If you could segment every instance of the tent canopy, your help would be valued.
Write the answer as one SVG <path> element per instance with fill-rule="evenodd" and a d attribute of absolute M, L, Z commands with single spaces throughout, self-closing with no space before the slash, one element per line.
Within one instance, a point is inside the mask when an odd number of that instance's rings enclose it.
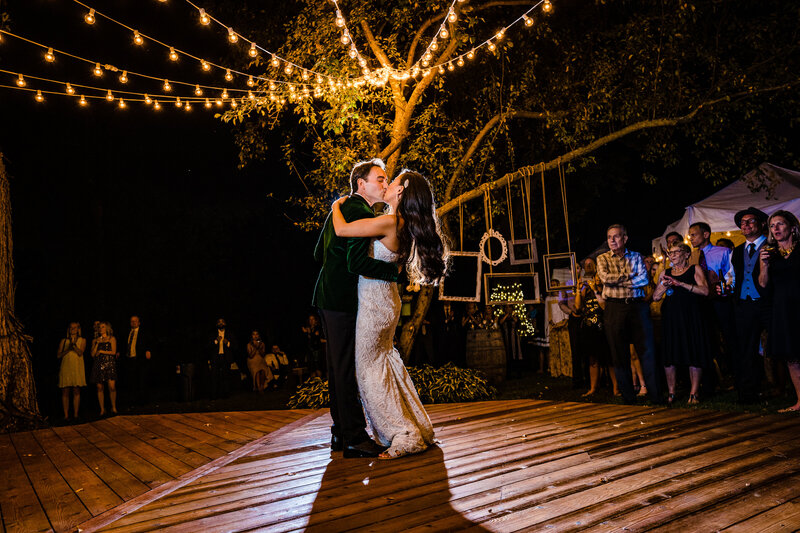
<path fill-rule="evenodd" d="M 755 207 L 770 215 L 778 210 L 787 210 L 800 217 L 800 172 L 786 169 L 767 163 L 763 163 L 740 179 L 708 197 L 687 207 L 682 218 L 666 227 L 662 235 L 652 241 L 653 254 L 657 257 L 661 254 L 661 247 L 665 245 L 664 235 L 674 231 L 685 236 L 693 222 L 707 222 L 714 233 L 738 231 L 733 218 L 737 211 L 751 207 Z M 747 179 L 759 174 L 768 182 L 775 185 L 772 191 L 764 190 L 753 192 L 747 186 Z"/>

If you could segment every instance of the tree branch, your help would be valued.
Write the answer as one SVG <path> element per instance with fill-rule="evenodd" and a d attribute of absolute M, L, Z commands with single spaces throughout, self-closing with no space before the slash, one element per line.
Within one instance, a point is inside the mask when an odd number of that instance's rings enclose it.
<path fill-rule="evenodd" d="M 381 65 L 386 68 L 393 68 L 389 59 L 378 43 L 365 20 L 361 20 L 360 24 L 365 35 L 368 43 L 373 52 Z"/>

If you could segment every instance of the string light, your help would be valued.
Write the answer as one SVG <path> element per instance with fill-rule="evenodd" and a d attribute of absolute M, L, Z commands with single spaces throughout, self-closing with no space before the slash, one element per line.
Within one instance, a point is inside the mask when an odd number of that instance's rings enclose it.
<path fill-rule="evenodd" d="M 248 77 L 247 84 L 248 86 L 253 87 L 255 84 L 252 74 Z"/>
<path fill-rule="evenodd" d="M 157 99 L 155 101 L 154 99 L 153 108 L 156 110 L 160 110 L 161 108 L 161 106 Z"/>
<path fill-rule="evenodd" d="M 464 61 L 462 57 L 459 57 L 457 61 L 457 65 L 460 67 L 462 67 L 464 65 Z"/>
<path fill-rule="evenodd" d="M 44 57 L 47 62 L 54 62 L 55 58 L 53 50 L 53 48 L 48 48 L 47 52 L 45 53 Z"/>
<path fill-rule="evenodd" d="M 123 70 L 121 75 L 119 77 L 119 81 L 124 84 L 125 84 L 128 82 L 127 71 Z"/>
<path fill-rule="evenodd" d="M 138 31 L 139 30 L 134 30 L 133 35 L 133 40 L 136 45 L 141 45 L 145 42 L 143 38 Z"/>
<path fill-rule="evenodd" d="M 201 66 L 204 71 L 209 71 L 211 67 L 209 63 L 207 61 L 203 60 L 201 62 Z"/>
<path fill-rule="evenodd" d="M 205 107 L 207 108 L 211 108 L 212 106 L 212 104 L 208 98 L 206 98 L 205 101 Z"/>
<path fill-rule="evenodd" d="M 153 101 L 148 94 L 144 94 L 144 100 L 147 105 L 152 104 Z"/>
<path fill-rule="evenodd" d="M 534 22 L 533 19 L 525 14 L 523 14 L 522 17 L 524 21 L 525 25 L 529 27 L 533 25 Z"/>
<path fill-rule="evenodd" d="M 186 102 L 184 106 L 184 110 L 188 112 L 191 111 L 192 107 L 190 102 Z"/>
<path fill-rule="evenodd" d="M 68 95 L 74 95 L 75 91 L 73 87 L 72 87 L 70 83 L 66 83 L 66 87 L 65 90 Z"/>
<path fill-rule="evenodd" d="M 174 62 L 178 61 L 179 57 L 177 53 L 174 48 L 175 47 L 170 47 L 169 55 L 169 59 Z"/>
<path fill-rule="evenodd" d="M 84 19 L 86 23 L 91 25 L 95 23 L 96 18 L 95 17 L 95 11 L 94 9 L 90 9 L 88 13 L 84 16 Z"/>
<path fill-rule="evenodd" d="M 255 95 L 251 92 L 253 91 L 248 91 L 247 97 L 249 100 L 253 100 L 255 99 Z"/>
<path fill-rule="evenodd" d="M 471 60 L 472 59 L 474 58 L 475 54 L 474 50 L 471 50 L 471 51 L 467 53 L 467 58 Z"/>
<path fill-rule="evenodd" d="M 221 95 L 221 97 L 223 100 L 227 100 L 229 97 L 229 93 L 228 95 L 227 89 L 224 89 Z"/>
<path fill-rule="evenodd" d="M 44 101 L 44 97 L 41 91 L 42 90 L 37 90 L 35 97 L 35 100 L 40 103 Z"/>
<path fill-rule="evenodd" d="M 290 76 L 293 71 L 293 67 L 291 63 L 287 63 L 284 69 L 285 74 Z"/>
<path fill-rule="evenodd" d="M 24 87 L 26 86 L 26 82 L 22 74 L 19 74 L 16 83 L 19 87 Z"/>
<path fill-rule="evenodd" d="M 491 51 L 495 51 L 496 49 L 496 45 L 492 42 L 490 42 L 488 46 L 489 50 Z"/>
<path fill-rule="evenodd" d="M 198 85 L 196 85 L 195 90 L 194 92 L 196 96 L 202 96 L 203 92 L 201 88 L 198 83 Z"/>
<path fill-rule="evenodd" d="M 200 20 L 201 24 L 205 25 L 209 25 L 210 23 L 210 19 L 206 13 L 204 9 L 201 8 L 199 11 Z"/>
<path fill-rule="evenodd" d="M 231 103 L 231 108 L 235 108 L 234 109 L 237 107 L 237 103 L 235 99 L 231 99 L 230 105 Z"/>
<path fill-rule="evenodd" d="M 228 27 L 228 39 L 230 43 L 234 43 L 238 42 L 238 36 L 234 31 L 232 27 Z"/>
<path fill-rule="evenodd" d="M 348 32 L 344 32 L 341 37 L 340 39 L 342 43 L 342 44 L 346 45 L 350 42 L 350 38 L 348 34 Z"/>
<path fill-rule="evenodd" d="M 122 109 L 126 108 L 127 106 L 123 98 L 119 98 L 118 107 Z"/>
<path fill-rule="evenodd" d="M 230 82 L 231 81 L 233 80 L 233 76 L 230 69 L 227 69 L 226 72 L 225 76 L 225 80 Z"/>
<path fill-rule="evenodd" d="M 216 105 L 219 107 L 221 107 L 223 104 L 223 100 L 221 98 L 217 98 L 215 101 Z"/>
<path fill-rule="evenodd" d="M 175 106 L 179 108 L 182 107 L 183 104 L 180 98 L 181 97 L 177 97 L 175 101 Z"/>
<path fill-rule="evenodd" d="M 103 75 L 103 70 L 100 64 L 101 63 L 96 63 L 95 67 L 93 71 L 94 75 L 97 77 L 102 77 Z"/>
<path fill-rule="evenodd" d="M 345 21 L 340 10 L 337 9 L 336 13 L 335 24 L 336 26 L 340 28 L 344 26 L 345 25 Z"/>
<path fill-rule="evenodd" d="M 172 87 L 168 80 L 165 79 L 164 81 L 163 88 L 166 92 L 170 92 L 172 89 Z"/>
<path fill-rule="evenodd" d="M 456 22 L 457 20 L 457 16 L 453 7 L 452 6 L 449 8 L 448 15 L 448 22 L 452 24 Z"/>
<path fill-rule="evenodd" d="M 249 50 L 248 53 L 251 58 L 254 58 L 258 56 L 258 50 L 257 50 L 255 42 L 251 42 L 251 45 Z"/>
<path fill-rule="evenodd" d="M 543 4 L 542 5 L 542 11 L 545 13 L 549 13 L 551 12 L 553 8 L 552 4 L 550 0 L 544 0 Z"/>
<path fill-rule="evenodd" d="M 105 97 L 107 101 L 112 102 L 114 99 L 114 97 L 111 91 L 112 90 L 108 90 L 106 97 Z"/>
<path fill-rule="evenodd" d="M 80 96 L 79 104 L 82 106 L 86 106 L 89 104 L 83 95 Z"/>

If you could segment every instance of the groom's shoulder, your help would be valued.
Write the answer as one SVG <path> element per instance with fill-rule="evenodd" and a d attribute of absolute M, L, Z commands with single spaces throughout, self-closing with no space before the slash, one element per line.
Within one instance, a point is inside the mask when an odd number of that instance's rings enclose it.
<path fill-rule="evenodd" d="M 346 219 L 351 220 L 354 218 L 362 218 L 365 216 L 372 216 L 373 214 L 368 204 L 361 198 L 357 196 L 351 196 L 346 200 L 344 201 L 341 207 L 342 212 Z"/>

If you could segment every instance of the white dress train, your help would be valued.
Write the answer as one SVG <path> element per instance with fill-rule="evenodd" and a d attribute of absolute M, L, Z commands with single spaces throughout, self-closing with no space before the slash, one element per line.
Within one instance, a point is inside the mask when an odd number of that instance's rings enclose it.
<path fill-rule="evenodd" d="M 367 421 L 376 440 L 384 446 L 389 446 L 388 453 L 393 456 L 421 452 L 434 443 L 433 427 L 401 358 L 393 343 L 394 332 L 399 319 L 401 304 L 397 284 L 361 276 L 358 285 L 358 307 L 355 350 L 357 382 Z M 372 257 L 392 263 L 397 256 L 377 240 L 373 240 Z"/>

